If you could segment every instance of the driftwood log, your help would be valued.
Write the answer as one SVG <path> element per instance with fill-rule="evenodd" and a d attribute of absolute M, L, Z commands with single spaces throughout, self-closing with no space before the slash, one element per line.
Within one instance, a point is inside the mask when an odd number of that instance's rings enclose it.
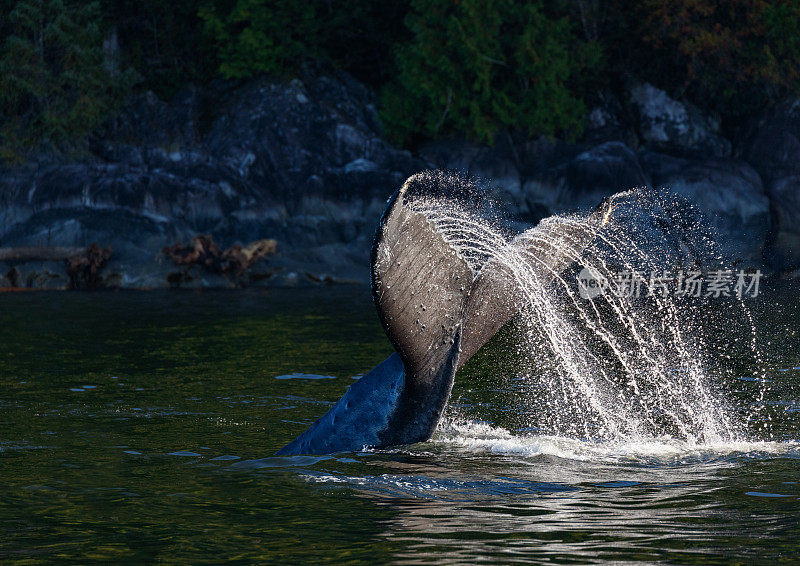
<path fill-rule="evenodd" d="M 11 264 L 11 269 L 4 276 L 11 288 L 21 288 L 22 278 L 16 266 L 24 263 L 38 261 L 60 261 L 65 262 L 70 288 L 79 288 L 96 289 L 105 285 L 101 272 L 108 262 L 112 252 L 111 248 L 101 248 L 94 242 L 88 248 L 35 246 L 4 247 L 0 248 L 0 260 Z M 29 274 L 25 283 L 25 287 L 34 287 L 37 283 L 59 277 L 55 274 L 45 270 Z"/>
<path fill-rule="evenodd" d="M 95 290 L 104 286 L 104 281 L 100 272 L 107 264 L 112 254 L 112 248 L 108 247 L 100 248 L 96 243 L 92 243 L 86 250 L 80 250 L 79 253 L 67 258 L 67 273 L 70 282 L 69 286 L 74 289 L 84 287 L 90 290 Z"/>
<path fill-rule="evenodd" d="M 237 285 L 241 285 L 250 267 L 263 258 L 276 252 L 277 242 L 272 239 L 264 239 L 255 241 L 246 246 L 234 245 L 222 251 L 216 244 L 210 235 L 199 235 L 194 237 L 188 245 L 178 244 L 163 249 L 162 253 L 172 261 L 175 266 L 184 267 L 184 271 L 168 274 L 168 281 L 174 285 L 190 281 L 192 277 L 190 271 L 196 267 L 207 273 L 225 276 Z"/>
<path fill-rule="evenodd" d="M 16 263 L 22 263 L 32 261 L 64 261 L 71 257 L 84 252 L 84 249 L 79 247 L 57 247 L 30 246 L 26 247 L 6 247 L 0 248 L 0 261 L 6 261 Z"/>

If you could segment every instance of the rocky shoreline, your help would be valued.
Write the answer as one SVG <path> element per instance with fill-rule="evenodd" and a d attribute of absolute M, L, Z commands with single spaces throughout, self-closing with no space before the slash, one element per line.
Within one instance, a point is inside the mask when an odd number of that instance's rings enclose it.
<path fill-rule="evenodd" d="M 167 103 L 148 93 L 135 97 L 92 140 L 88 154 L 78 159 L 33 155 L 24 165 L 0 167 L 0 248 L 88 248 L 93 243 L 113 250 L 104 271 L 108 285 L 137 288 L 175 286 L 176 264 L 163 249 L 177 244 L 188 245 L 197 235 L 209 235 L 221 249 L 240 249 L 267 238 L 276 240 L 275 253 L 249 266 L 247 279 L 200 269 L 179 282 L 183 286 L 292 285 L 368 280 L 371 239 L 387 198 L 411 173 L 430 168 L 455 169 L 480 179 L 513 220 L 523 227 L 553 213 L 588 209 L 610 194 L 636 186 L 665 187 L 688 198 L 715 226 L 723 253 L 738 263 L 783 277 L 800 274 L 800 99 L 789 100 L 754 117 L 730 140 L 721 136 L 716 121 L 645 83 L 628 88 L 629 98 L 592 109 L 588 115 L 585 134 L 579 142 L 541 139 L 519 141 L 500 135 L 492 147 L 450 139 L 423 144 L 415 155 L 393 146 L 382 137 L 373 92 L 345 74 L 279 83 L 263 78 L 235 86 L 186 87 Z M 2 286 L 57 288 L 70 286 L 64 260 L 13 257 L 0 260 Z"/>

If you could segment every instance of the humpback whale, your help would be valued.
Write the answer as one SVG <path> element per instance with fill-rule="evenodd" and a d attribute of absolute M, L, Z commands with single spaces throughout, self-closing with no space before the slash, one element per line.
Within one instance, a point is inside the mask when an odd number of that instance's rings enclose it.
<path fill-rule="evenodd" d="M 357 451 L 367 448 L 383 448 L 428 440 L 438 424 L 450 395 L 456 373 L 521 307 L 518 292 L 508 266 L 494 258 L 489 258 L 477 268 L 447 241 L 418 203 L 430 198 L 468 201 L 473 187 L 466 180 L 440 172 L 427 172 L 411 176 L 390 199 L 379 223 L 372 250 L 371 282 L 373 299 L 383 327 L 396 352 L 351 385 L 339 401 L 297 438 L 278 451 L 275 455 L 316 454 Z M 526 257 L 540 282 L 545 285 L 570 265 L 578 254 L 590 244 L 607 221 L 614 205 L 612 196 L 604 202 L 582 222 L 549 223 L 545 221 L 513 238 L 511 243 L 524 248 Z"/>

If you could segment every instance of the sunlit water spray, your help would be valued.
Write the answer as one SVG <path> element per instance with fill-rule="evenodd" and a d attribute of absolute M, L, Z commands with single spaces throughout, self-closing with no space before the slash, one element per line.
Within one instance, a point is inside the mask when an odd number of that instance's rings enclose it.
<path fill-rule="evenodd" d="M 761 368 L 751 317 L 741 298 L 724 296 L 694 299 L 678 296 L 668 276 L 686 268 L 723 266 L 709 233 L 688 204 L 669 195 L 641 190 L 619 196 L 614 210 L 600 221 L 584 216 L 557 216 L 543 220 L 537 227 L 513 238 L 492 218 L 449 200 L 421 199 L 411 205 L 427 217 L 477 274 L 489 268 L 500 271 L 521 312 L 516 320 L 515 395 L 518 406 L 516 428 L 533 432 L 538 440 L 550 437 L 609 445 L 666 446 L 677 442 L 684 446 L 740 445 L 747 440 L 752 411 L 733 408 L 724 385 L 732 369 L 722 362 L 737 348 Z M 440 427 L 440 438 L 446 441 L 483 443 L 489 433 L 484 426 L 454 425 L 458 420 L 457 411 L 451 410 L 453 417 Z M 728 345 L 711 344 L 708 329 L 724 319 L 731 332 Z M 574 264 L 562 274 L 551 270 L 540 258 L 564 253 Z M 610 292 L 608 285 L 626 274 L 640 274 L 625 293 Z M 519 439 L 511 441 L 503 430 L 491 428 L 496 442 L 519 449 Z M 580 288 L 577 275 L 597 281 L 599 289 Z M 760 379 L 762 399 L 766 380 Z"/>

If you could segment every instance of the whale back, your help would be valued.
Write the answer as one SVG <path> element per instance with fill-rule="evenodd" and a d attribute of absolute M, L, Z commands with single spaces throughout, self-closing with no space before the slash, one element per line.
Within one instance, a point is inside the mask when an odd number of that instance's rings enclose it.
<path fill-rule="evenodd" d="M 393 421 L 403 386 L 404 372 L 403 364 L 398 354 L 394 353 L 350 386 L 340 400 L 308 429 L 276 453 L 276 455 L 311 454 L 319 454 L 360 450 L 366 446 L 384 446 L 386 433 L 394 430 Z"/>

